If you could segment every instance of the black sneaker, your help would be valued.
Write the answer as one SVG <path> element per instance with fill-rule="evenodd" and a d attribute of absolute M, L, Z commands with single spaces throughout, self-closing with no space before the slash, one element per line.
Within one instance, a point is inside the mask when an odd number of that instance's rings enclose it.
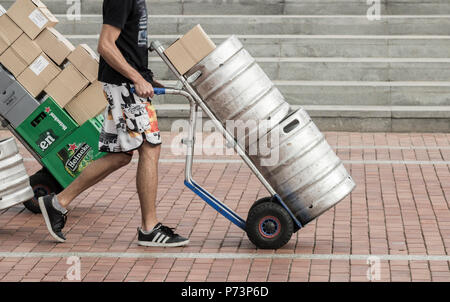
<path fill-rule="evenodd" d="M 187 245 L 190 241 L 188 239 L 174 233 L 173 229 L 165 226 L 160 223 L 158 223 L 149 234 L 144 234 L 140 228 L 138 228 L 138 241 L 139 245 L 143 246 L 154 247 L 175 247 Z"/>
<path fill-rule="evenodd" d="M 66 239 L 62 233 L 62 229 L 63 229 L 66 223 L 67 218 L 66 214 L 57 209 L 53 206 L 53 202 L 54 194 L 53 194 L 42 197 L 39 197 L 38 202 L 39 200 L 39 205 L 43 216 L 49 232 L 58 242 L 65 242 Z"/>

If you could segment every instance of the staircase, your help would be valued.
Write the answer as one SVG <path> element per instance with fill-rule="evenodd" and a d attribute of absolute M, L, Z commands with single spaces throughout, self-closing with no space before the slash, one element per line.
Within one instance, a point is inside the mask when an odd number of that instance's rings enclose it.
<path fill-rule="evenodd" d="M 236 34 L 270 77 L 293 107 L 304 106 L 322 130 L 363 131 L 390 131 L 449 132 L 450 126 L 450 0 L 380 0 L 381 20 L 369 21 L 366 15 L 369 7 L 365 0 L 302 0 L 292 1 L 256 0 L 151 0 L 147 2 L 151 16 L 149 20 L 150 39 L 160 41 L 168 45 L 199 22 L 217 45 L 232 34 Z M 56 14 L 61 23 L 56 27 L 75 44 L 86 43 L 96 49 L 102 19 L 101 12 L 102 0 L 81 0 L 82 18 L 78 21 L 70 21 L 65 14 L 69 6 L 66 0 L 43 0 L 52 12 Z M 161 129 L 170 130 L 171 121 L 181 118 L 187 118 L 188 110 L 186 100 L 179 97 L 155 97 Z M 149 61 L 150 66 L 159 79 L 164 79 L 169 84 L 174 83 L 174 78 L 163 62 L 152 54 Z M 7 0 L 0 2 L 7 9 L 13 1 Z"/>

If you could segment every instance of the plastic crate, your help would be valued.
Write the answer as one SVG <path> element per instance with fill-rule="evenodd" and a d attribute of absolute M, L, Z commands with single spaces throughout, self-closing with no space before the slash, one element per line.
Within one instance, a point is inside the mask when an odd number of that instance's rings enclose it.
<path fill-rule="evenodd" d="M 63 141 L 66 137 L 78 128 L 78 124 L 62 109 L 55 102 L 52 98 L 49 97 L 20 124 L 16 129 L 16 130 L 29 145 L 41 158 L 44 157 L 52 151 L 56 145 Z"/>
<path fill-rule="evenodd" d="M 50 172 L 63 187 L 67 187 L 91 162 L 100 158 L 106 154 L 98 151 L 98 147 L 99 137 L 102 125 L 95 117 L 85 123 L 53 148 L 53 149 L 47 156 L 42 159 L 43 163 Z"/>

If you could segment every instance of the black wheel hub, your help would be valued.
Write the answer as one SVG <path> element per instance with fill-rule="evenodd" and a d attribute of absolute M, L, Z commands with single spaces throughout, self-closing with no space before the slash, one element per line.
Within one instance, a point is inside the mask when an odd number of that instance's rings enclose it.
<path fill-rule="evenodd" d="M 277 226 L 274 221 L 270 220 L 266 220 L 268 221 L 264 221 L 262 225 L 262 228 L 265 233 L 268 234 L 272 235 L 272 234 L 276 233 L 277 227 Z"/>
<path fill-rule="evenodd" d="M 275 237 L 279 234 L 281 230 L 281 226 L 279 221 L 276 217 L 272 216 L 266 216 L 260 220 L 259 227 L 260 234 L 264 237 L 269 239 Z"/>

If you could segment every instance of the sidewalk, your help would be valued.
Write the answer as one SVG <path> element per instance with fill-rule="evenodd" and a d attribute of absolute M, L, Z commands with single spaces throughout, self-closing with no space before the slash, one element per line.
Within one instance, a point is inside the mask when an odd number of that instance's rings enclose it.
<path fill-rule="evenodd" d="M 72 204 L 65 231 L 68 239 L 64 244 L 56 244 L 49 235 L 42 217 L 26 210 L 20 205 L 0 213 L 0 281 L 68 281 L 66 275 L 74 255 L 80 257 L 81 281 L 368 281 L 367 271 L 371 268 L 376 278 L 382 281 L 450 281 L 450 202 L 450 134 L 419 134 L 326 132 L 327 140 L 334 148 L 357 183 L 357 188 L 339 204 L 295 234 L 285 247 L 276 251 L 257 250 L 242 231 L 212 209 L 183 185 L 184 175 L 184 157 L 171 154 L 171 133 L 163 133 L 164 142 L 159 171 L 158 216 L 165 224 L 176 228 L 177 232 L 190 237 L 191 243 L 188 247 L 168 249 L 141 247 L 137 245 L 136 230 L 140 223 L 139 202 L 135 186 L 137 152 L 131 164 L 119 170 L 78 197 Z M 194 164 L 194 179 L 246 219 L 249 206 L 257 199 L 269 195 L 257 179 L 236 155 L 220 156 L 197 156 L 200 161 Z M 21 151 L 30 176 L 41 167 L 22 146 Z M 8 131 L 0 131 L 0 138 L 12 136 Z"/>

